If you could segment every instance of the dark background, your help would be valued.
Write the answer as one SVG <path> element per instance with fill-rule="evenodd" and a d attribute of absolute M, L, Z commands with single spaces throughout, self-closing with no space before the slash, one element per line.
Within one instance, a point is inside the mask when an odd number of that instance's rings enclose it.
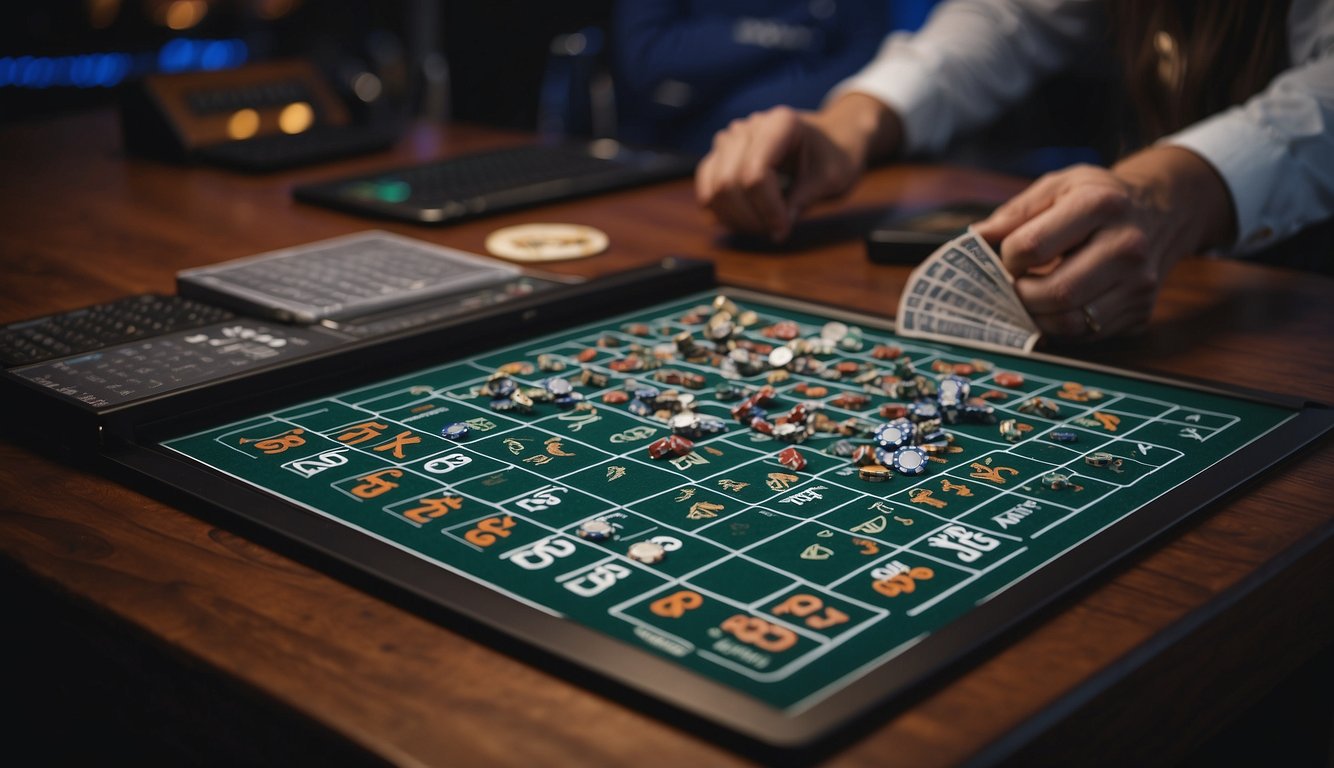
<path fill-rule="evenodd" d="M 146 74 L 219 68 L 283 57 L 313 59 L 350 98 L 353 79 L 367 71 L 383 82 L 383 108 L 410 115 L 426 114 L 523 129 L 536 128 L 542 79 L 549 67 L 549 48 L 557 36 L 607 24 L 613 0 L 499 0 L 443 2 L 428 0 L 337 0 L 129 1 L 54 0 L 10 6 L 0 15 L 0 121 L 23 120 L 114 104 L 119 90 Z M 447 63 L 448 82 L 442 86 L 438 78 L 440 54 Z M 442 96 L 449 106 L 447 115 L 437 111 Z M 171 25 L 193 22 L 186 28 L 172 29 Z"/>

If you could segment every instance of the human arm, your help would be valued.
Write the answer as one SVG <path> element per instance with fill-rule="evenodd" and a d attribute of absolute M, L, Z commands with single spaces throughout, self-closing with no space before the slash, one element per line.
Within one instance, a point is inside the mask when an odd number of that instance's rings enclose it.
<path fill-rule="evenodd" d="M 869 157 L 893 155 L 901 140 L 901 124 L 897 115 L 882 103 L 863 94 L 848 93 L 815 112 L 799 112 L 783 106 L 734 121 L 715 136 L 713 148 L 700 164 L 695 176 L 696 198 L 730 229 L 750 234 L 768 236 L 777 242 L 786 238 L 800 212 L 814 201 L 844 194 L 861 175 Z"/>
<path fill-rule="evenodd" d="M 1182 256 L 1216 249 L 1244 253 L 1269 245 L 1334 215 L 1334 2 L 1299 0 L 1291 7 L 1289 48 L 1295 64 L 1242 105 L 1218 113 L 1107 169 L 1074 168 L 1043 178 L 976 227 L 981 235 L 999 246 L 1008 269 L 1017 276 L 1017 290 L 1043 331 L 1064 338 L 1106 336 L 1138 328 L 1147 323 L 1162 279 Z"/>
<path fill-rule="evenodd" d="M 1061 339 L 1104 337 L 1141 329 L 1148 321 L 1164 277 L 1182 256 L 1230 243 L 1235 231 L 1231 198 L 1223 181 L 1211 165 L 1197 154 L 1179 146 L 1156 145 L 1130 156 L 1109 169 L 1081 165 L 1045 175 L 973 228 L 988 242 L 1000 242 L 1000 254 L 1007 270 L 1016 275 L 1015 290 L 1040 329 L 1048 336 Z"/>
<path fill-rule="evenodd" d="M 799 213 L 811 203 L 845 193 L 870 163 L 909 152 L 941 149 L 955 133 L 994 117 L 1045 72 L 1051 71 L 1078 50 L 1078 43 L 1089 35 L 1101 3 L 1095 0 L 953 0 L 939 6 L 917 36 L 893 35 L 870 65 L 835 89 L 819 112 L 797 113 L 780 107 L 735 122 L 716 136 L 714 146 L 697 171 L 697 199 L 728 228 L 780 240 L 786 237 Z M 788 180 L 785 196 L 782 179 Z"/>

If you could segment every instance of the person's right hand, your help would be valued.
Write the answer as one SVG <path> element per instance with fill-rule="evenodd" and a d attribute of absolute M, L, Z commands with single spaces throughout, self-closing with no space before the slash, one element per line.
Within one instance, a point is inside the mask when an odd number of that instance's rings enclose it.
<path fill-rule="evenodd" d="M 868 97 L 854 95 L 840 99 L 822 112 L 808 113 L 781 106 L 734 121 L 715 136 L 713 148 L 696 170 L 696 192 L 699 203 L 713 212 L 721 224 L 735 231 L 784 241 L 800 213 L 811 204 L 846 193 L 861 175 L 877 129 L 882 128 L 884 107 Z"/>

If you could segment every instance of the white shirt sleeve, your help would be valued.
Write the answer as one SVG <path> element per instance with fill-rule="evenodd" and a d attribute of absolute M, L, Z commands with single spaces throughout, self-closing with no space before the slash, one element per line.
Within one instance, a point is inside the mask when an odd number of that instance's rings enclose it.
<path fill-rule="evenodd" d="M 834 88 L 829 99 L 850 91 L 868 94 L 893 108 L 905 123 L 904 151 L 909 154 L 940 152 L 956 135 L 984 126 L 1026 95 L 1041 79 L 1072 62 L 1092 47 L 1104 46 L 1103 0 L 949 0 L 938 5 L 920 32 L 891 34 L 870 65 Z"/>
<path fill-rule="evenodd" d="M 1243 104 L 1224 111 L 1161 140 L 1165 143 L 1184 147 L 1203 157 L 1217 170 L 1230 191 L 1235 210 L 1238 236 L 1234 250 L 1239 254 L 1253 252 L 1291 236 L 1307 226 L 1334 216 L 1334 3 L 1329 0 L 1294 0 L 1289 13 L 1289 49 L 1295 65 L 1277 76 L 1266 89 Z"/>

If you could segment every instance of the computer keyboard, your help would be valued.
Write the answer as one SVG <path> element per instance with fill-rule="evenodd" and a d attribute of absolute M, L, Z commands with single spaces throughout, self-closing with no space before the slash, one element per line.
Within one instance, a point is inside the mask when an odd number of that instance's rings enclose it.
<path fill-rule="evenodd" d="M 519 268 L 457 250 L 383 232 L 372 231 L 267 253 L 177 273 L 178 293 L 248 313 L 285 322 L 311 323 L 355 317 L 508 280 L 520 274 Z"/>
<path fill-rule="evenodd" d="M 230 311 L 179 296 L 141 294 L 97 305 L 11 324 L 0 328 L 0 361 L 6 368 L 89 352 L 125 342 L 154 337 L 230 319 L 234 316 Z"/>
<path fill-rule="evenodd" d="M 466 154 L 417 165 L 297 186 L 293 192 L 297 200 L 361 214 L 422 223 L 445 223 L 486 214 L 686 176 L 693 173 L 697 158 L 668 152 L 629 148 L 606 139 L 585 144 L 532 144 Z"/>

